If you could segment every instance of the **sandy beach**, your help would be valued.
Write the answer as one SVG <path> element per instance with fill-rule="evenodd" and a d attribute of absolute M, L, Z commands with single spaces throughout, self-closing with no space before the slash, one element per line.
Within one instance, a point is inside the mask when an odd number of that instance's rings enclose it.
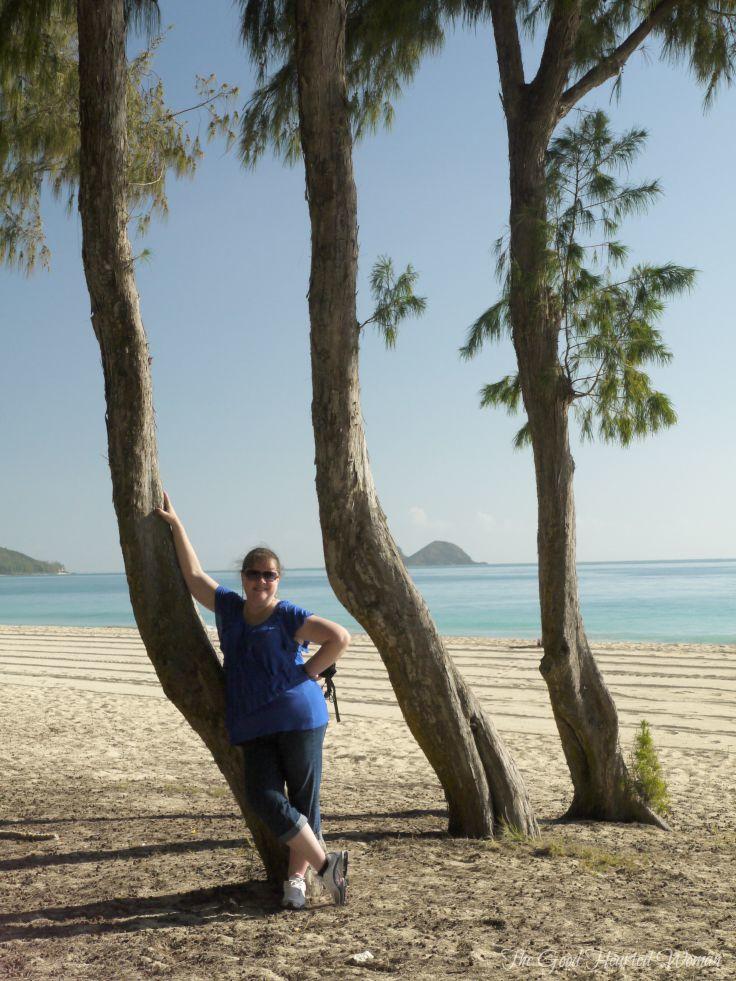
<path fill-rule="evenodd" d="M 205 748 L 165 698 L 135 630 L 0 626 L 0 752 L 3 792 L 0 807 L 0 976 L 12 978 L 244 978 L 265 981 L 354 977 L 378 973 L 416 978 L 525 976 L 732 977 L 736 974 L 736 769 L 736 646 L 594 643 L 595 653 L 618 707 L 625 747 L 640 719 L 648 719 L 665 768 L 673 805 L 671 834 L 640 826 L 556 823 L 570 799 L 571 787 L 538 665 L 539 650 L 528 641 L 448 638 L 450 652 L 506 739 L 523 771 L 540 820 L 541 841 L 480 841 L 448 839 L 442 790 L 400 717 L 381 660 L 366 637 L 357 636 L 338 673 L 342 724 L 330 723 L 326 744 L 323 807 L 327 842 L 351 851 L 351 905 L 340 910 L 321 902 L 302 914 L 284 914 L 267 884 L 226 786 Z M 358 967 L 349 958 L 368 949 L 374 959 Z"/>

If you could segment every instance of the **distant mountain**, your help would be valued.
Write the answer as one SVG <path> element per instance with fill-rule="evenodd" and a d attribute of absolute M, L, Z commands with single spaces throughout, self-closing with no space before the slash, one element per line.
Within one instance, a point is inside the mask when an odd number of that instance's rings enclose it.
<path fill-rule="evenodd" d="M 22 553 L 8 549 L 0 547 L 0 575 L 62 574 L 66 573 L 64 566 L 57 562 L 46 562 L 34 559 Z"/>
<path fill-rule="evenodd" d="M 488 563 L 475 562 L 469 555 L 456 545 L 448 542 L 434 541 L 410 556 L 403 556 L 406 565 L 418 567 L 441 566 L 462 566 L 485 565 Z"/>

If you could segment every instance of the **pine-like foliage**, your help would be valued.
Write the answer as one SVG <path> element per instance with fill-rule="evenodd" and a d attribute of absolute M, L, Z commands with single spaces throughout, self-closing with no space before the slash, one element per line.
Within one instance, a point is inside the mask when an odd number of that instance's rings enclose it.
<path fill-rule="evenodd" d="M 398 277 L 394 272 L 392 260 L 386 256 L 380 256 L 372 268 L 370 279 L 370 286 L 375 308 L 372 316 L 358 326 L 360 330 L 369 324 L 375 325 L 383 339 L 387 348 L 394 348 L 398 337 L 398 327 L 401 322 L 411 316 L 420 316 L 426 308 L 426 298 L 417 296 L 413 290 L 419 276 L 410 264 Z"/>
<path fill-rule="evenodd" d="M 346 49 L 346 71 L 354 138 L 358 138 L 382 125 L 390 126 L 394 115 L 393 103 L 416 72 L 424 54 L 438 51 L 444 42 L 445 24 L 462 13 L 464 3 L 458 0 L 347 0 Z M 254 166 L 268 148 L 291 164 L 300 157 L 296 74 L 294 56 L 294 0 L 239 0 L 243 12 L 241 37 L 258 71 L 258 86 L 242 114 L 240 148 L 241 156 L 246 166 Z"/>
<path fill-rule="evenodd" d="M 34 34 L 39 47 L 32 59 L 27 52 L 27 42 L 22 34 L 5 36 L 0 64 L 0 261 L 31 272 L 37 260 L 47 265 L 49 255 L 44 238 L 40 212 L 40 191 L 46 177 L 56 198 L 62 196 L 74 183 L 78 169 L 78 138 L 77 134 L 78 92 L 75 41 L 70 21 L 53 14 L 43 29 Z"/>
<path fill-rule="evenodd" d="M 11 68 L 16 71 L 26 71 L 39 60 L 46 50 L 45 28 L 53 21 L 59 19 L 70 25 L 76 22 L 76 0 L 0 0 L 0 63 L 3 69 Z M 150 39 L 160 32 L 160 12 L 157 0 L 124 0 L 124 14 L 127 29 L 144 33 Z"/>
<path fill-rule="evenodd" d="M 355 139 L 375 130 L 380 124 L 391 126 L 395 103 L 405 85 L 412 80 L 425 54 L 436 53 L 443 45 L 447 30 L 459 22 L 490 31 L 491 1 L 482 0 L 347 0 L 346 70 Z M 240 151 L 245 165 L 253 167 L 268 148 L 291 164 L 300 156 L 296 74 L 294 60 L 294 0 L 238 0 L 242 10 L 241 37 L 258 71 L 258 85 L 241 116 Z M 687 62 L 710 103 L 720 85 L 732 83 L 736 61 L 736 0 L 682 0 L 669 6 L 665 16 L 657 18 L 649 34 L 667 60 Z M 631 53 L 620 48 L 661 4 L 661 0 L 584 0 L 570 79 L 571 86 L 585 78 L 590 80 L 589 90 L 617 73 L 617 87 L 623 79 L 623 65 Z M 517 16 L 530 38 L 546 29 L 552 9 L 560 6 L 558 0 L 516 0 Z M 566 113 L 585 92 L 576 92 L 564 107 Z"/>
<path fill-rule="evenodd" d="M 634 185 L 623 183 L 619 179 L 642 148 L 647 134 L 635 129 L 617 138 L 611 133 L 605 113 L 580 111 L 578 125 L 567 128 L 551 143 L 547 156 L 547 258 L 543 284 L 533 284 L 534 291 L 545 297 L 546 316 L 559 332 L 559 369 L 585 438 L 592 438 L 596 430 L 601 439 L 627 445 L 634 439 L 675 423 L 676 415 L 668 397 L 653 388 L 645 366 L 666 364 L 672 358 L 656 326 L 664 310 L 666 300 L 691 288 L 696 271 L 673 264 L 637 265 L 623 272 L 628 249 L 616 238 L 621 223 L 628 215 L 644 213 L 661 191 L 656 181 Z M 511 334 L 509 299 L 512 272 L 504 239 L 497 243 L 497 272 L 503 284 L 503 296 L 470 327 L 461 355 L 467 359 L 476 356 L 486 342 Z M 518 375 L 510 375 L 482 389 L 481 405 L 502 406 L 512 413 L 519 409 L 521 396 Z M 516 435 L 516 446 L 529 441 L 526 426 Z"/>
<path fill-rule="evenodd" d="M 391 0 L 347 0 L 346 47 L 346 70 L 354 140 L 382 125 L 391 126 L 394 99 L 401 95 L 402 85 L 412 79 L 425 53 L 438 51 L 444 40 L 444 22 L 462 12 L 462 0 L 406 0 L 400 4 Z M 241 114 L 240 153 L 245 166 L 254 167 L 268 149 L 291 165 L 301 156 L 295 51 L 295 0 L 239 0 L 242 11 L 241 39 L 257 69 L 257 88 Z M 357 325 L 358 331 L 373 323 L 389 349 L 396 346 L 399 324 L 410 316 L 420 316 L 426 308 L 426 299 L 413 293 L 418 276 L 411 264 L 397 276 L 389 256 L 379 256 L 372 268 L 369 282 L 375 307 L 370 317 Z"/>
<path fill-rule="evenodd" d="M 640 799 L 660 815 L 665 816 L 670 812 L 671 806 L 667 785 L 648 722 L 642 719 L 634 739 L 634 743 L 630 759 L 629 771 L 633 787 Z"/>
<path fill-rule="evenodd" d="M 736 2 L 732 0 L 682 0 L 667 5 L 660 0 L 585 0 L 582 4 L 581 25 L 576 38 L 571 82 L 576 81 L 608 59 L 620 52 L 620 47 L 646 19 L 664 9 L 664 17 L 657 17 L 649 35 L 665 59 L 674 62 L 685 62 L 698 82 L 705 90 L 706 106 L 711 103 L 720 86 L 733 84 L 736 61 Z M 517 0 L 516 6 L 522 25 L 532 38 L 548 21 L 553 8 L 560 5 L 554 0 Z M 617 77 L 617 86 L 622 82 L 622 68 Z"/>
<path fill-rule="evenodd" d="M 79 173 L 78 88 L 78 62 L 74 13 L 62 12 L 53 4 L 46 20 L 32 30 L 22 19 L 5 35 L 0 46 L 0 261 L 30 273 L 36 264 L 47 265 L 50 257 L 44 236 L 41 209 L 41 192 L 44 182 L 56 198 L 65 200 L 69 212 L 74 208 Z M 189 137 L 179 114 L 167 106 L 162 82 L 151 66 L 162 37 L 157 35 L 128 66 L 127 105 L 128 127 L 128 202 L 139 233 L 144 232 L 153 214 L 167 215 L 166 175 L 192 176 L 202 152 L 199 139 Z M 229 102 L 238 91 L 209 77 L 196 80 L 202 105 Z M 232 118 L 226 112 L 210 123 L 210 133 L 226 129 Z M 11 4 L 4 3 L 1 14 L 7 18 Z"/>

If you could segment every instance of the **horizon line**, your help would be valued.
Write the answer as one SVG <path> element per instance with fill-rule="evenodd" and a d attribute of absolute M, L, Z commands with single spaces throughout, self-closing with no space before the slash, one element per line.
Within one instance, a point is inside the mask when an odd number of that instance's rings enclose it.
<path fill-rule="evenodd" d="M 730 557 L 707 557 L 668 559 L 620 559 L 598 560 L 580 560 L 576 562 L 576 566 L 584 565 L 647 564 L 680 564 L 700 562 L 736 562 L 736 556 Z M 538 567 L 538 561 L 496 562 L 479 562 L 468 565 L 453 565 L 409 566 L 410 569 L 466 569 L 482 567 L 502 568 L 507 567 Z M 69 570 L 61 574 L 74 575 L 126 575 L 124 568 L 123 570 L 100 570 L 80 572 Z M 307 566 L 282 566 L 284 573 L 307 571 L 321 571 L 326 572 L 326 567 L 322 565 L 311 565 Z M 210 567 L 209 572 L 219 572 L 236 573 L 240 571 L 236 566 L 218 568 Z M 29 573 L 28 576 L 41 575 L 56 575 L 52 573 Z M 0 576 L 10 578 L 19 578 L 12 574 L 0 574 Z"/>

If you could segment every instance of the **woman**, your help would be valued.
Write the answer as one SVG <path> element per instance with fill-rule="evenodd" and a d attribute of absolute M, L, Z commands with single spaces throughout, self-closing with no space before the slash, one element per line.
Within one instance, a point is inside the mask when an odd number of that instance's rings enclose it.
<path fill-rule="evenodd" d="M 226 722 L 231 743 L 243 747 L 246 797 L 253 810 L 290 849 L 289 870 L 281 905 L 298 910 L 306 903 L 305 874 L 311 864 L 337 905 L 346 904 L 348 851 L 326 853 L 320 843 L 320 820 L 319 797 L 322 763 L 322 745 L 329 716 L 317 677 L 343 654 L 351 639 L 344 628 L 276 597 L 282 567 L 276 554 L 265 548 L 252 549 L 243 561 L 241 576 L 244 597 L 221 586 L 205 573 L 168 496 L 164 493 L 164 507 L 155 511 L 171 527 L 178 561 L 188 588 L 196 601 L 215 613 L 218 633 L 224 657 L 226 688 Z M 321 645 L 305 663 L 309 642 Z"/>

